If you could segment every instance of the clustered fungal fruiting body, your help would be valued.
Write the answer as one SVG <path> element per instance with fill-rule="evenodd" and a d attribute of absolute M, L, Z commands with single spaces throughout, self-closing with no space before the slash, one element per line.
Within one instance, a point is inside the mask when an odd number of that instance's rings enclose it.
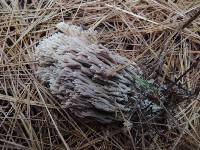
<path fill-rule="evenodd" d="M 131 63 L 125 58 L 114 52 L 109 51 L 108 49 L 97 42 L 96 37 L 96 32 L 89 30 L 84 30 L 81 28 L 76 26 L 63 23 L 59 23 L 56 27 L 62 31 L 57 33 L 56 33 L 40 42 L 40 43 L 35 50 L 35 57 L 39 62 L 39 66 L 36 73 L 37 77 L 49 85 L 51 93 L 62 102 L 62 106 L 69 109 L 75 115 L 81 118 L 91 118 L 103 123 L 109 123 L 115 121 L 123 121 L 124 118 L 127 119 L 131 116 L 138 106 L 142 109 L 144 109 L 150 105 L 153 111 L 159 109 L 156 104 L 153 104 L 145 98 L 145 91 L 152 90 L 148 87 L 150 84 L 141 79 L 142 73 L 139 67 L 135 63 Z M 122 69 L 117 69 L 120 65 Z"/>

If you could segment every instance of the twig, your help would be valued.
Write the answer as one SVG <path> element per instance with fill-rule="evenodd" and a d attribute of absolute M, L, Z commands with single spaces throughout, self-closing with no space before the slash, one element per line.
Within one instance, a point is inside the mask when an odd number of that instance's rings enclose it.
<path fill-rule="evenodd" d="M 200 14 L 200 8 L 196 14 L 195 12 L 195 15 L 191 17 L 188 21 L 185 22 L 181 28 L 182 30 L 190 25 Z"/>

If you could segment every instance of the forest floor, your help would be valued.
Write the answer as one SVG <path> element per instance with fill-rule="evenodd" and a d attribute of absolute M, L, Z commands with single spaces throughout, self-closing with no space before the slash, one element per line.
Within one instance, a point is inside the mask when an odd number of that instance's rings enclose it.
<path fill-rule="evenodd" d="M 200 4 L 199 0 L 0 0 L 0 114 L 0 149 L 108 149 L 192 149 L 200 149 L 200 97 L 199 93 L 200 79 L 200 68 L 198 64 L 200 60 Z M 138 64 L 142 69 L 146 79 L 153 79 L 161 85 L 165 84 L 178 85 L 179 88 L 183 88 L 191 93 L 186 100 L 181 97 L 176 98 L 177 105 L 170 110 L 164 122 L 141 122 L 139 119 L 133 123 L 133 129 L 122 126 L 113 124 L 107 125 L 102 125 L 98 123 L 85 123 L 61 108 L 57 100 L 52 96 L 48 90 L 34 75 L 38 62 L 35 61 L 33 53 L 35 47 L 42 38 L 47 37 L 58 31 L 55 27 L 56 24 L 63 21 L 88 29 L 97 30 L 99 43 Z"/>

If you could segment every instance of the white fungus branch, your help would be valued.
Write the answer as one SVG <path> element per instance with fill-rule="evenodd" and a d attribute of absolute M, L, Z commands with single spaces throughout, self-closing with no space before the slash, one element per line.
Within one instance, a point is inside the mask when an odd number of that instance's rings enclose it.
<path fill-rule="evenodd" d="M 109 51 L 107 48 L 99 44 L 96 39 L 96 31 L 84 30 L 80 27 L 63 23 L 59 23 L 57 27 L 61 32 L 56 33 L 40 42 L 35 51 L 35 57 L 39 62 L 39 66 L 36 73 L 40 79 L 48 84 L 53 95 L 62 101 L 62 106 L 71 110 L 72 113 L 77 116 L 83 118 L 93 118 L 103 123 L 106 123 L 114 121 L 122 121 L 121 113 L 128 117 L 134 106 L 130 104 L 134 97 L 139 99 L 141 95 L 136 80 L 139 79 L 142 73 L 139 67 L 134 62 L 126 66 L 116 73 L 112 68 L 125 65 L 129 63 L 128 59 L 121 56 L 114 52 Z"/>

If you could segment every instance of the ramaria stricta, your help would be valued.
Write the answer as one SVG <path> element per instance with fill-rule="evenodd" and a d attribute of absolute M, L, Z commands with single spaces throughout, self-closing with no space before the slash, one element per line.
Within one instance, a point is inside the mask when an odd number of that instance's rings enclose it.
<path fill-rule="evenodd" d="M 156 92 L 149 85 L 151 84 L 141 78 L 142 72 L 136 63 L 132 62 L 114 52 L 110 51 L 105 47 L 97 43 L 96 32 L 91 30 L 84 30 L 80 27 L 64 23 L 60 23 L 56 25 L 60 32 L 56 33 L 40 42 L 35 51 L 35 56 L 39 64 L 39 66 L 36 73 L 38 78 L 47 84 L 51 92 L 56 98 L 60 100 L 63 107 L 70 110 L 74 115 L 83 118 L 94 119 L 102 123 L 109 123 L 115 121 L 122 121 L 125 119 L 130 119 L 138 107 L 142 110 L 146 109 L 146 107 L 151 108 L 151 112 L 160 109 L 156 104 L 152 104 L 144 95 L 150 92 Z"/>

